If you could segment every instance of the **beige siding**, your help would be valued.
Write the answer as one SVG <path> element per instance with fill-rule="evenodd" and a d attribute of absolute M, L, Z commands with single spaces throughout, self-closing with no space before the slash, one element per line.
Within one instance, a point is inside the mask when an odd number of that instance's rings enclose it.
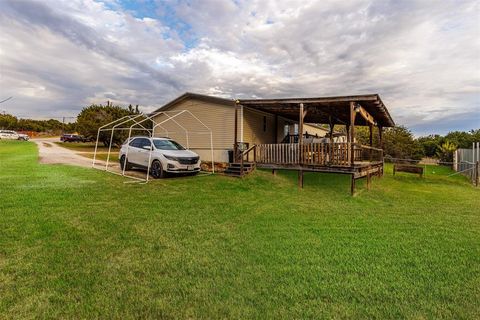
<path fill-rule="evenodd" d="M 213 153 L 213 160 L 217 162 L 228 162 L 228 150 L 233 150 L 234 136 L 234 121 L 235 115 L 233 106 L 190 98 L 177 103 L 165 110 L 171 118 L 179 112 L 185 110 L 189 111 L 176 116 L 170 121 L 166 115 L 160 115 L 155 118 L 155 122 L 159 124 L 155 129 L 155 136 L 167 136 L 177 141 L 184 146 L 198 153 L 203 161 L 211 161 L 210 136 L 208 129 L 203 126 L 201 121 L 212 131 Z M 242 122 L 242 112 L 238 112 L 238 142 L 247 142 L 251 145 L 256 144 L 281 142 L 284 137 L 284 128 L 286 124 L 292 125 L 292 135 L 294 122 L 277 116 L 277 131 L 275 131 L 275 116 L 270 114 L 247 108 L 243 108 L 243 126 Z M 324 135 L 323 131 L 314 127 L 305 125 L 305 130 L 310 134 Z M 264 116 L 266 120 L 266 127 L 264 131 Z M 196 116 L 201 122 L 196 120 Z"/>
<path fill-rule="evenodd" d="M 245 108 L 243 110 L 243 117 L 244 121 L 243 126 L 243 142 L 246 142 L 250 144 L 250 146 L 254 144 L 271 143 L 275 143 L 275 119 L 274 115 L 269 114 Z M 264 116 L 266 120 L 266 130 L 264 130 Z"/>
<path fill-rule="evenodd" d="M 208 128 L 212 130 L 212 135 L 214 154 L 214 161 L 221 162 L 228 162 L 228 157 L 227 150 L 233 149 L 234 135 L 234 107 L 226 105 L 192 99 L 187 99 L 165 110 L 170 117 L 174 116 L 176 111 L 189 110 L 190 114 L 186 112 L 177 116 L 172 120 L 164 121 L 169 118 L 165 115 L 160 115 L 155 118 L 155 122 L 158 124 L 165 121 L 155 129 L 155 136 L 167 136 L 177 141 L 184 146 L 198 153 L 204 161 L 211 161 L 210 142 L 210 136 L 207 129 L 191 115 L 192 114 L 205 124 Z"/>
<path fill-rule="evenodd" d="M 293 126 L 294 122 L 280 117 L 278 119 L 277 142 L 280 143 L 281 143 L 285 136 L 285 126 L 288 125 L 290 126 L 290 134 L 293 134 Z"/>

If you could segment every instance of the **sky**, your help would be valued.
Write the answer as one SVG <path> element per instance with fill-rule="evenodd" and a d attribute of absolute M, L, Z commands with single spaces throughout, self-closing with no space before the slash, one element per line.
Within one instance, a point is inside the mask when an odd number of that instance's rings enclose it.
<path fill-rule="evenodd" d="M 196 1 L 176 0 L 148 1 L 106 0 L 102 1 L 84 0 L 0 0 L 0 101 L 11 96 L 10 100 L 0 105 L 0 110 L 21 117 L 41 118 L 75 116 L 84 107 L 91 104 L 105 104 L 107 100 L 119 105 L 138 104 L 143 112 L 152 111 L 187 91 L 230 98 L 314 97 L 378 93 L 389 110 L 397 125 L 405 125 L 418 135 L 480 128 L 480 2 L 475 0 L 404 0 L 317 0 L 202 0 Z"/>

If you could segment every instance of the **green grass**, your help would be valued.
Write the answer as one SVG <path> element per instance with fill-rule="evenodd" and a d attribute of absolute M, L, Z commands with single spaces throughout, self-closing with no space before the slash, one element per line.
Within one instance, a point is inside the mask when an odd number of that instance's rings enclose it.
<path fill-rule="evenodd" d="M 340 175 L 306 174 L 304 190 L 296 188 L 296 172 L 281 172 L 275 177 L 268 172 L 257 171 L 243 180 L 214 175 L 192 178 L 158 180 L 147 184 L 125 183 L 127 179 L 100 171 L 68 166 L 38 164 L 35 144 L 0 141 L 0 318 L 147 318 L 258 319 L 326 318 L 385 319 L 398 318 L 421 319 L 479 319 L 480 313 L 480 190 L 473 187 L 462 176 L 446 177 L 451 171 L 441 167 L 429 167 L 426 178 L 400 173 L 394 178 L 389 166 L 383 179 L 373 179 L 371 191 L 365 191 L 364 181 L 359 183 L 357 197 L 349 196 L 349 177 Z"/>
<path fill-rule="evenodd" d="M 118 151 L 112 151 L 109 158 L 109 162 L 113 163 L 114 162 L 119 162 Z M 97 153 L 96 158 L 97 160 L 101 160 L 106 161 L 107 159 L 108 154 L 102 153 Z M 77 153 L 80 155 L 87 158 L 93 159 L 94 153 Z"/>

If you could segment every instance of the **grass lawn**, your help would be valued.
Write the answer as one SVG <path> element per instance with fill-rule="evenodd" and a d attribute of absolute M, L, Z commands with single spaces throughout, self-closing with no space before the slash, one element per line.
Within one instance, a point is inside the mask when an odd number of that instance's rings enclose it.
<path fill-rule="evenodd" d="M 109 158 L 109 162 L 112 163 L 116 162 L 115 163 L 119 162 L 118 151 L 118 150 L 113 151 L 112 149 L 112 151 Z M 96 158 L 97 160 L 101 160 L 106 161 L 107 159 L 107 153 L 97 153 Z M 82 153 L 77 153 L 80 155 L 88 158 L 93 159 L 94 154 L 93 152 L 91 153 L 84 152 Z"/>
<path fill-rule="evenodd" d="M 125 178 L 95 170 L 59 165 L 41 165 L 37 163 L 36 146 L 32 143 L 0 141 L 0 318 L 200 318 L 205 319 L 232 318 L 290 319 L 294 318 L 433 319 L 480 319 L 480 189 L 475 189 L 462 176 L 447 177 L 449 169 L 429 166 L 426 178 L 400 173 L 393 179 L 389 166 L 383 179 L 373 179 L 371 191 L 365 191 L 364 182 L 359 183 L 357 197 L 349 196 L 349 176 L 306 173 L 304 190 L 296 188 L 296 172 L 281 172 L 275 177 L 268 172 L 257 171 L 243 180 L 215 175 L 192 178 L 158 180 L 147 184 L 125 183 Z"/>

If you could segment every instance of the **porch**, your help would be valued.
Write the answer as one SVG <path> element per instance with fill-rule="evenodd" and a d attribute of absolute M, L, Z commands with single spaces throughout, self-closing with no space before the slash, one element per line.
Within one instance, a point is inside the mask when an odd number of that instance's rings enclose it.
<path fill-rule="evenodd" d="M 275 174 L 275 170 L 297 170 L 299 186 L 303 188 L 303 171 L 351 174 L 351 193 L 355 193 L 355 180 L 362 178 L 367 178 L 367 188 L 370 184 L 371 176 L 375 175 L 379 176 L 383 175 L 383 152 L 382 131 L 384 127 L 392 127 L 394 123 L 378 95 L 367 95 L 365 96 L 355 96 L 320 98 L 262 100 L 236 100 L 237 109 L 246 107 L 255 109 L 294 121 L 298 124 L 298 132 L 302 133 L 304 122 L 328 125 L 329 133 L 321 142 L 308 140 L 301 133 L 292 143 L 252 143 L 245 148 L 245 142 L 237 141 L 237 134 L 234 143 L 234 164 L 242 176 L 246 165 L 250 170 L 255 167 L 269 169 Z M 355 139 L 355 126 L 369 126 L 369 145 L 359 144 Z M 347 142 L 336 142 L 333 135 L 342 129 L 346 135 Z M 378 127 L 378 146 L 373 145 L 373 126 Z"/>

